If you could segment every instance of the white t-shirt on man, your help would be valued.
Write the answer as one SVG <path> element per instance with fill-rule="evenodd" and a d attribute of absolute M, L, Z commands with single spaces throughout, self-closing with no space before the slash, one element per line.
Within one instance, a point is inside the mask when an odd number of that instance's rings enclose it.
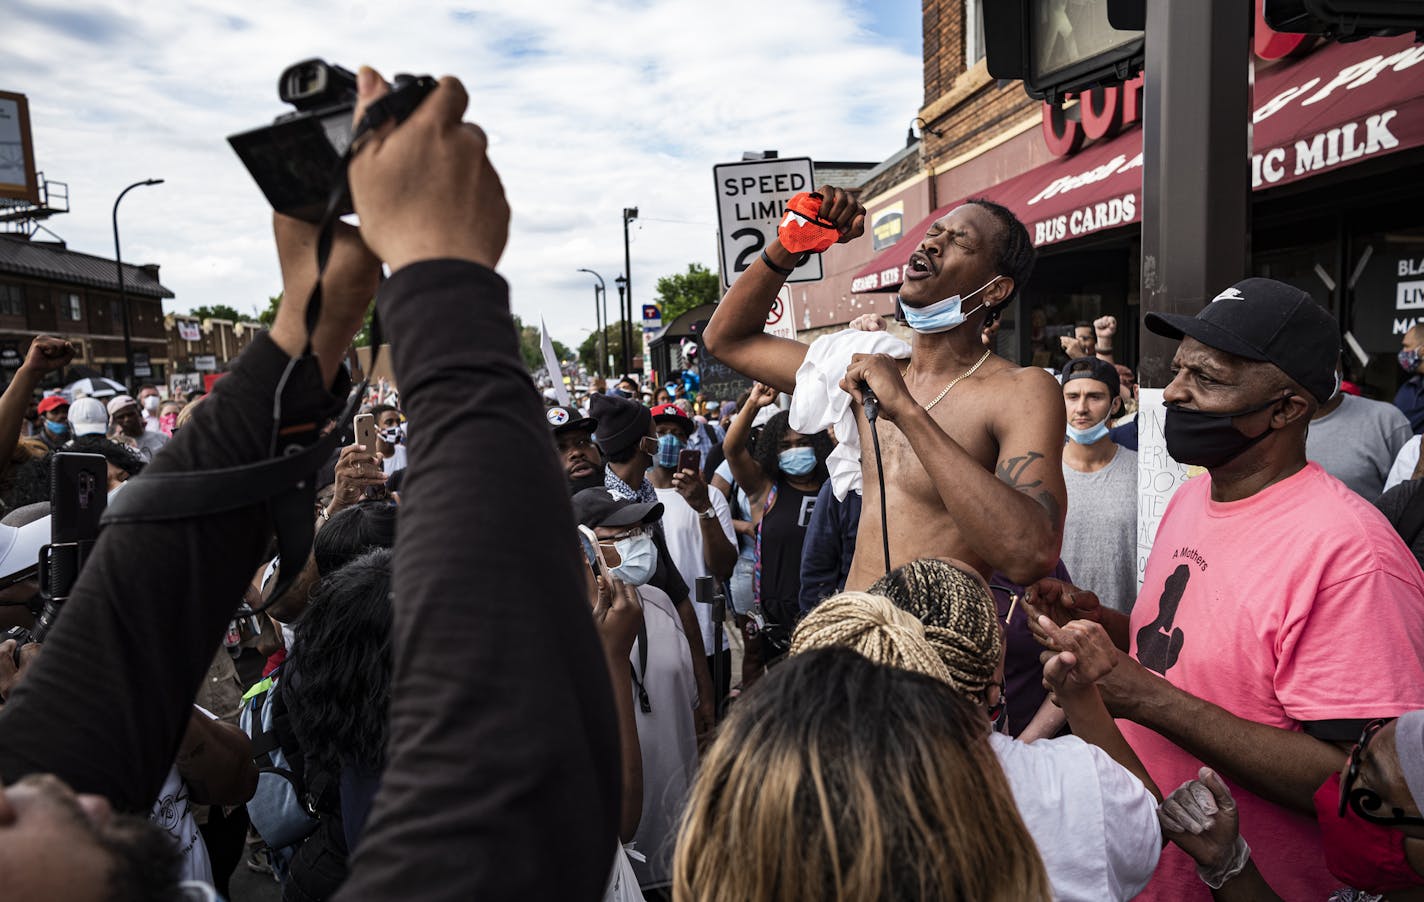
<path fill-rule="evenodd" d="M 1007 777 L 1021 817 L 1038 848 L 1057 902 L 1097 902 L 1132 899 L 1148 884 L 1160 857 L 1162 841 L 1156 800 L 1139 779 L 1109 757 L 1105 751 L 1071 735 L 1027 744 L 996 732 L 990 734 L 990 743 Z"/>
<path fill-rule="evenodd" d="M 713 627 L 712 606 L 696 603 L 696 577 L 711 575 L 706 565 L 701 524 L 698 515 L 676 489 L 656 489 L 658 501 L 664 505 L 664 513 L 661 520 L 666 544 L 676 569 L 688 588 L 703 639 L 704 655 L 713 655 Z M 723 532 L 734 549 L 737 545 L 729 504 L 720 492 L 709 488 L 710 501 Z M 724 632 L 722 647 L 726 650 L 728 642 Z"/>
<path fill-rule="evenodd" d="M 178 879 L 184 881 L 199 881 L 211 885 L 213 877 L 208 851 L 193 814 L 189 788 L 174 765 L 170 769 L 151 811 L 149 820 L 171 834 L 182 857 Z M 202 707 L 194 706 L 198 711 L 210 719 L 218 719 Z"/>
<path fill-rule="evenodd" d="M 639 586 L 646 637 L 646 670 L 636 640 L 630 654 L 633 679 L 630 685 L 641 753 L 643 780 L 642 815 L 632 845 L 647 861 L 632 861 L 640 885 L 645 888 L 669 886 L 677 828 L 697 769 L 698 759 L 694 710 L 698 697 L 689 646 L 677 610 L 665 592 L 650 585 Z M 644 713 L 639 699 L 638 682 L 647 693 L 650 711 Z"/>

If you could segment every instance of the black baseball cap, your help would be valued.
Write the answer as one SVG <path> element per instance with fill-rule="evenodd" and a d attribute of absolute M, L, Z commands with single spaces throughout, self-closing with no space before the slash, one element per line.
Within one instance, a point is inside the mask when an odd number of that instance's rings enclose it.
<path fill-rule="evenodd" d="M 1153 333 L 1178 340 L 1188 335 L 1209 347 L 1249 360 L 1270 362 L 1323 403 L 1330 400 L 1338 386 L 1336 367 L 1341 351 L 1339 327 L 1334 317 L 1305 291 L 1272 279 L 1248 278 L 1223 291 L 1195 316 L 1149 312 L 1143 322 Z"/>
<path fill-rule="evenodd" d="M 1109 399 L 1117 398 L 1120 394 L 1121 382 L 1119 373 L 1114 365 L 1095 357 L 1074 358 L 1063 367 L 1062 383 L 1065 385 L 1070 381 L 1077 379 L 1092 379 L 1105 383 L 1109 391 Z"/>
<path fill-rule="evenodd" d="M 596 419 L 584 416 L 575 408 L 564 406 L 553 406 L 545 409 L 545 417 L 552 430 L 556 434 L 569 431 L 586 431 L 591 433 L 596 430 L 598 423 Z"/>
<path fill-rule="evenodd" d="M 625 499 L 602 487 L 582 489 L 572 497 L 572 504 L 576 519 L 579 524 L 590 527 L 607 526 L 614 527 L 654 523 L 663 515 L 664 507 L 661 502 L 644 503 Z"/>

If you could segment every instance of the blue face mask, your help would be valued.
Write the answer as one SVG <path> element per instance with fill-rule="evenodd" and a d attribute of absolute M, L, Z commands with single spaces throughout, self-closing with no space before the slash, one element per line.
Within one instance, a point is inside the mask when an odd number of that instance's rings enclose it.
<path fill-rule="evenodd" d="M 54 421 L 45 418 L 44 423 L 47 430 L 53 435 L 57 437 L 67 435 L 71 429 L 67 423 Z"/>
<path fill-rule="evenodd" d="M 677 469 L 679 455 L 684 447 L 684 443 L 681 437 L 673 434 L 665 434 L 658 437 L 658 449 L 654 458 L 656 465 L 666 469 Z"/>
<path fill-rule="evenodd" d="M 1108 434 L 1109 430 L 1107 423 L 1107 417 L 1096 425 L 1087 429 L 1077 429 L 1071 426 L 1067 426 L 1067 437 L 1076 443 L 1082 445 L 1090 445 L 1100 440 Z"/>
<path fill-rule="evenodd" d="M 803 476 L 815 469 L 817 462 L 815 451 L 809 447 L 795 447 L 781 452 L 778 456 L 778 464 L 781 471 L 785 474 L 791 476 Z"/>
<path fill-rule="evenodd" d="M 920 308 L 902 305 L 903 314 L 908 325 L 917 333 L 930 334 L 949 331 L 964 323 L 970 314 L 977 312 L 983 305 L 967 312 L 962 311 L 962 305 L 964 301 L 978 294 L 1002 278 L 1002 275 L 998 275 L 967 296 L 954 295 L 942 300 Z"/>

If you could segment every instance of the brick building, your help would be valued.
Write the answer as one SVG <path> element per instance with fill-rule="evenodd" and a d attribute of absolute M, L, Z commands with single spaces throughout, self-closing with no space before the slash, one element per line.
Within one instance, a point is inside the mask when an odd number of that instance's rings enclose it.
<path fill-rule="evenodd" d="M 23 235 L 0 234 L 0 377 L 7 384 L 35 335 L 43 333 L 68 337 L 79 349 L 74 364 L 123 382 L 125 372 L 122 307 L 114 261 L 69 250 L 62 242 L 35 241 Z M 169 361 L 161 302 L 175 295 L 160 283 L 158 265 L 123 265 L 132 346 L 136 353 L 148 353 L 155 382 L 163 379 Z"/>
<path fill-rule="evenodd" d="M 164 318 L 171 385 L 172 379 L 187 376 L 186 384 L 201 384 L 199 376 L 225 371 L 228 363 L 237 357 L 265 327 L 258 323 L 245 321 L 237 322 L 214 318 L 200 320 L 188 314 L 174 313 Z"/>
<path fill-rule="evenodd" d="M 920 137 L 868 173 L 858 186 L 868 213 L 870 237 L 825 252 L 823 281 L 789 286 L 793 320 L 803 340 L 838 328 L 863 311 L 891 315 L 905 261 L 932 221 L 969 197 L 984 196 L 1010 207 L 1026 225 L 1041 254 L 1033 279 L 1005 315 L 998 353 L 1024 364 L 1054 365 L 1062 361 L 1057 339 L 1077 322 L 1112 313 L 1120 322 L 1119 359 L 1135 361 L 1141 260 L 1142 175 L 1141 82 L 1071 99 L 1059 110 L 1029 99 L 1018 82 L 1001 86 L 987 74 L 982 27 L 983 0 L 923 0 L 923 100 L 915 121 Z M 1424 183 L 1414 176 L 1424 159 L 1424 48 L 1404 36 L 1341 44 L 1270 32 L 1259 17 L 1259 2 L 1252 57 L 1241 77 L 1253 79 L 1252 158 L 1248 161 L 1253 177 L 1251 260 L 1252 273 L 1295 283 L 1332 311 L 1370 359 L 1366 367 L 1353 353 L 1347 360 L 1355 378 L 1391 395 L 1400 375 L 1392 360 L 1400 336 L 1424 311 Z"/>

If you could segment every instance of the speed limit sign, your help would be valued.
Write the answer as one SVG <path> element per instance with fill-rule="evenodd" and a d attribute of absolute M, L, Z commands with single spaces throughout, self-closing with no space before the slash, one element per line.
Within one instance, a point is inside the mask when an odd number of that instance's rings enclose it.
<path fill-rule="evenodd" d="M 787 203 L 797 193 L 814 191 L 814 169 L 810 157 L 753 160 L 714 165 L 714 178 L 718 201 L 721 272 L 728 287 L 755 262 L 776 234 Z M 821 255 L 812 254 L 785 280 L 789 283 L 815 281 L 822 279 Z"/>

